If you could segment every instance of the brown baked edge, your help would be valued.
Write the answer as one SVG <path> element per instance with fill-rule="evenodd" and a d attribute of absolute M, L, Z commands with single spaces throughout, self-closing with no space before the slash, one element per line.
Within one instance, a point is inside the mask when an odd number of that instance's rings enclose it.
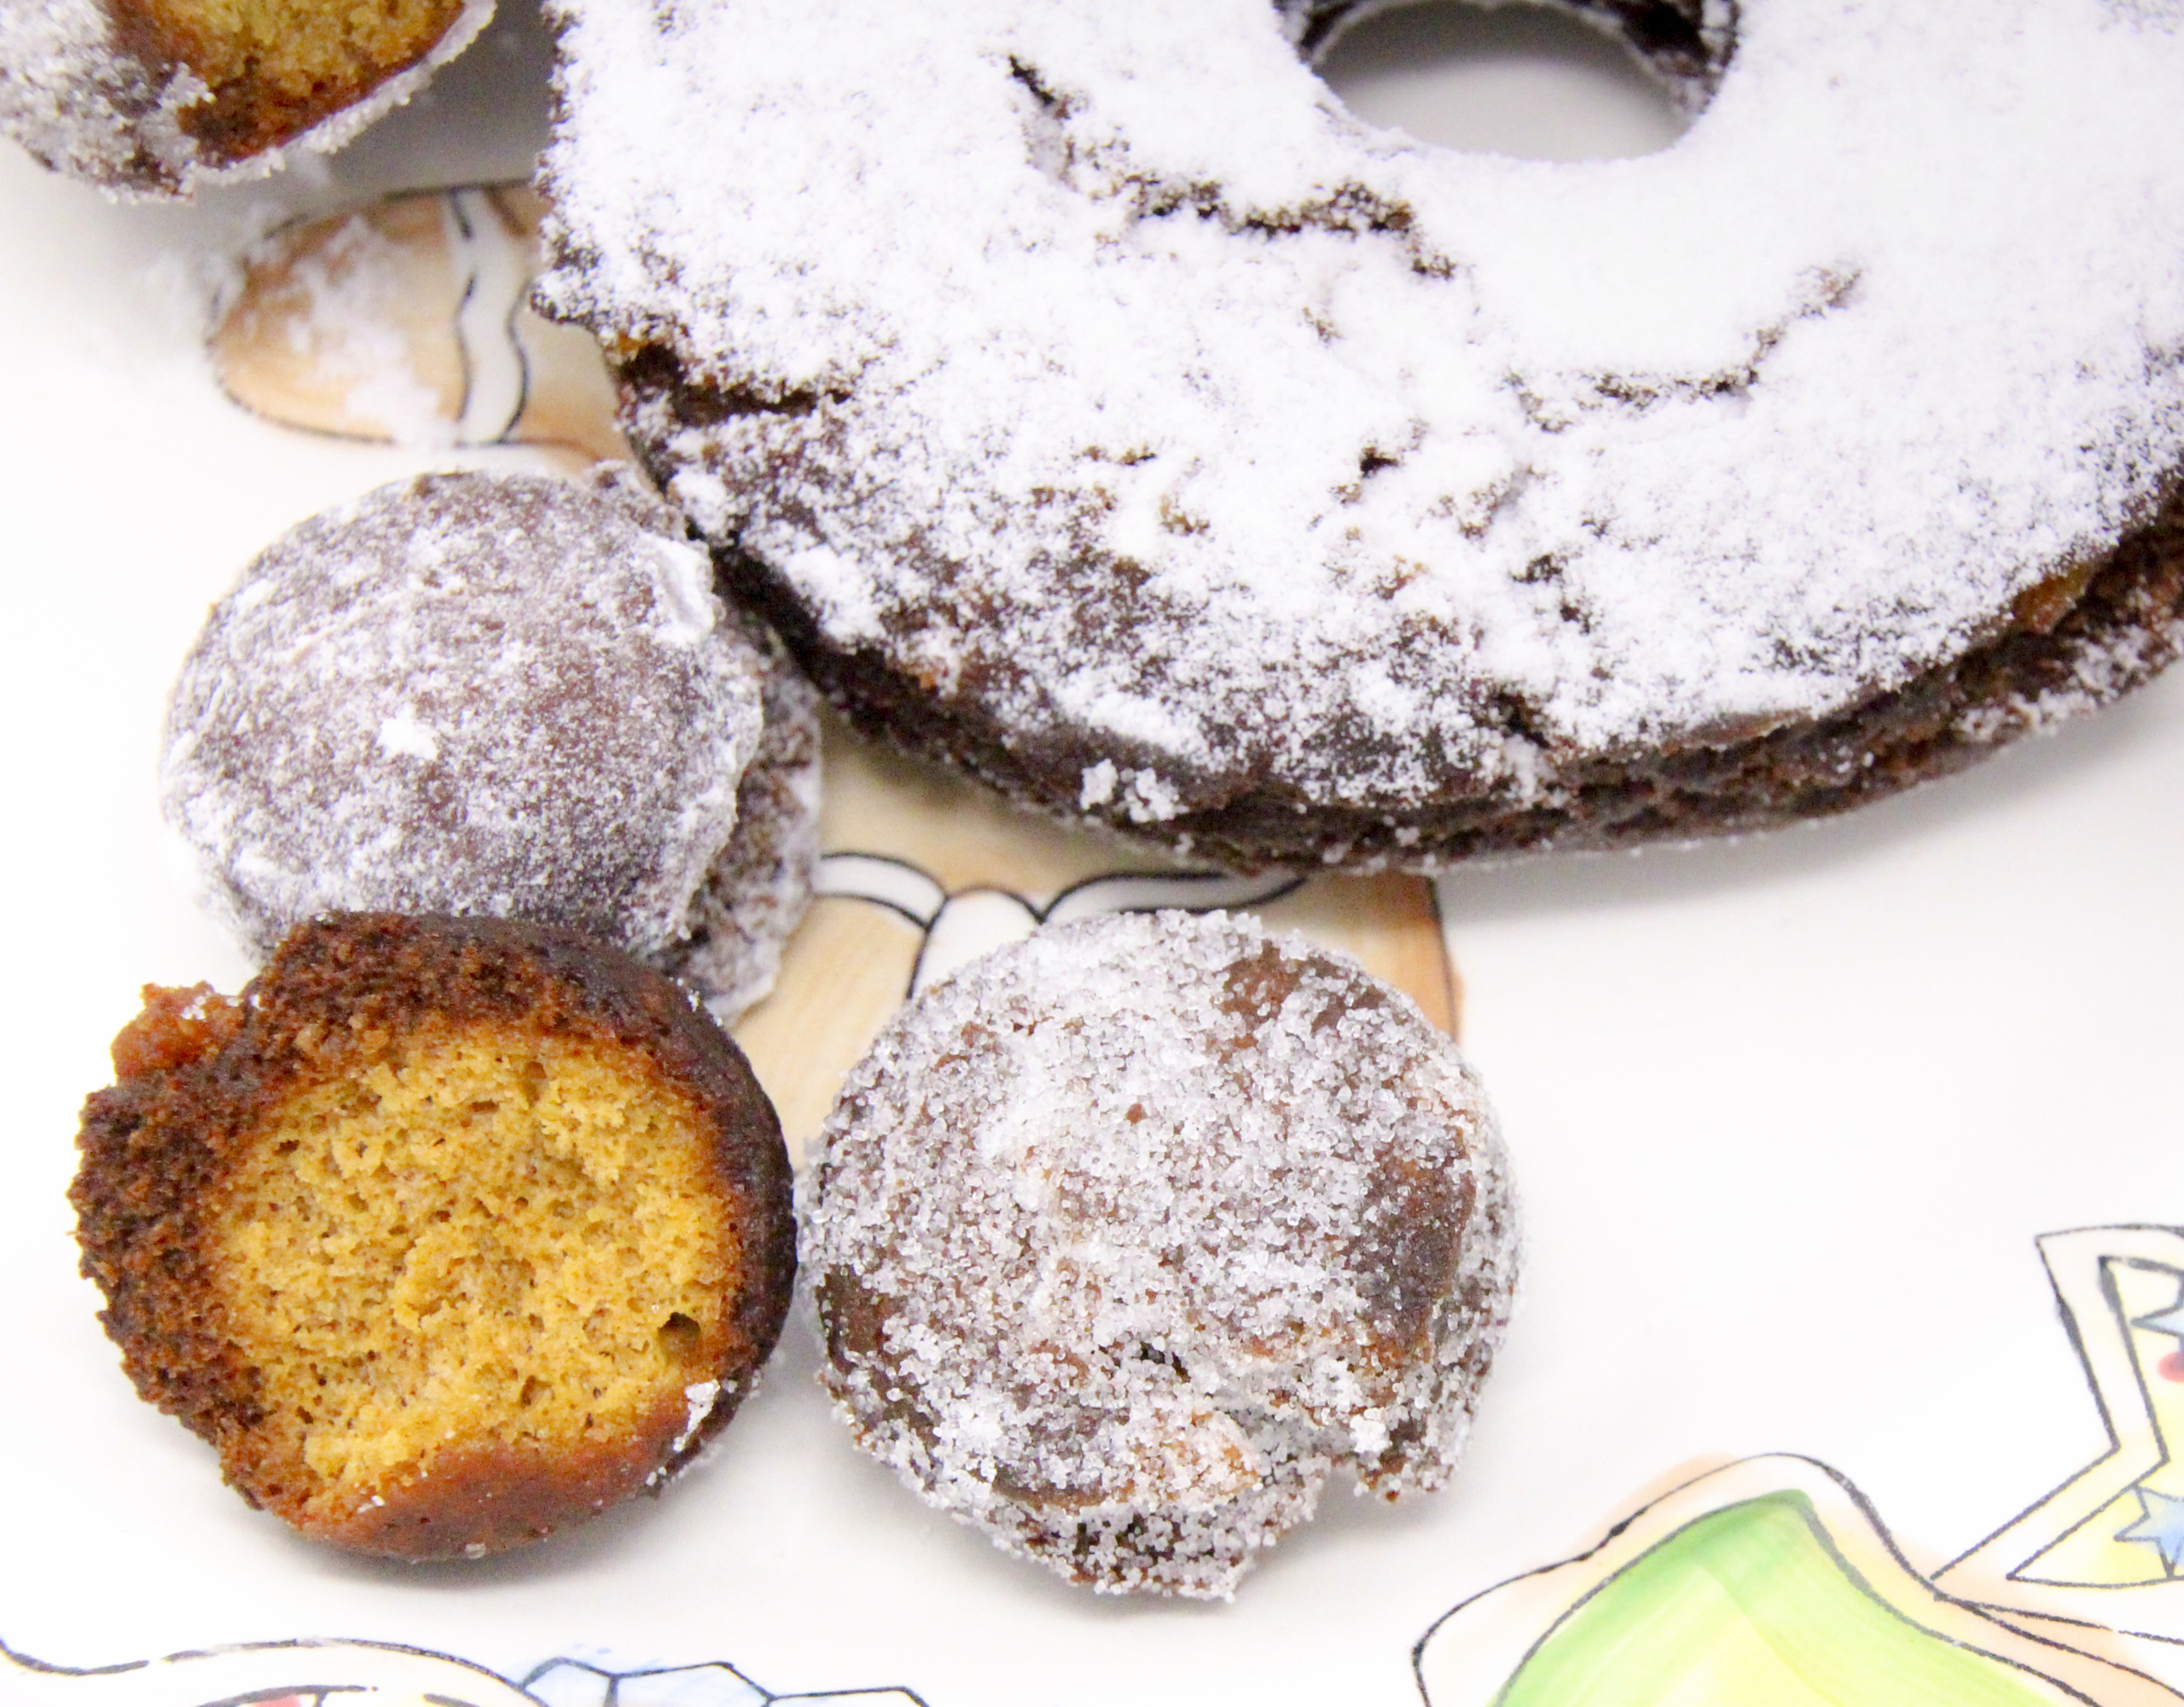
<path fill-rule="evenodd" d="M 1432 870 L 1478 857 L 1556 850 L 1610 850 L 1745 832 L 1837 814 L 1965 768 L 2020 737 L 2117 698 L 2160 672 L 2184 643 L 2184 470 L 2154 514 L 2096 565 L 2057 575 L 2018 601 L 2005 631 L 1905 684 L 1829 718 L 1719 745 L 1691 744 L 1650 754 L 1564 760 L 1549 802 L 1514 806 L 1475 793 L 1367 806 L 1316 800 L 1278 779 L 1190 776 L 1182 786 L 1194 807 L 1165 822 L 1136 823 L 1115 807 L 1088 814 L 1078 804 L 1084 768 L 1122 753 L 1089 730 L 1044 734 L 1034 746 L 972 697 L 932 694 L 873 648 L 841 647 L 824 636 L 791 587 L 763 563 L 717 543 L 714 556 L 728 588 L 763 613 L 834 704 L 863 732 L 969 772 L 1026 807 L 1068 822 L 1093 817 L 1115 831 L 1226 866 Z"/>

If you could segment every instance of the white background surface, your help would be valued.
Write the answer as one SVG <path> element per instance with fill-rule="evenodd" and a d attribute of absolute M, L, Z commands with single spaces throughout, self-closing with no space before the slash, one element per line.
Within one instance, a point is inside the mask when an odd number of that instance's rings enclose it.
<path fill-rule="evenodd" d="M 2032 1238 L 2069 1225 L 2184 1219 L 2177 1086 L 2184 943 L 2184 678 L 1967 776 L 1838 822 L 1731 845 L 1464 872 L 1443 885 L 1451 940 L 1469 990 L 1466 1043 L 1497 1100 L 1528 1214 L 1528 1285 L 1466 1470 L 1449 1495 L 1394 1510 L 1337 1495 L 1225 1606 L 1115 1604 L 1072 1589 L 926 1512 L 851 1449 L 809 1379 L 816 1352 L 801 1321 L 716 1460 L 675 1490 L 523 1554 L 474 1566 L 409 1569 L 346 1559 L 304 1545 L 221 1487 L 210 1451 L 133 1398 L 95 1323 L 63 1201 L 79 1100 L 110 1077 L 104 1049 L 143 982 L 240 984 L 247 967 L 162 873 L 152 774 L 165 689 L 207 605 L 259 546 L 308 513 L 445 456 L 311 439 L 250 419 L 220 397 L 201 359 L 196 274 L 255 223 L 379 189 L 520 172 L 537 120 L 545 60 L 534 31 L 500 29 L 415 107 L 334 164 L 186 210 L 114 206 L 0 147 L 0 567 L 6 889 L 14 914 L 0 1038 L 11 1098 L 0 1147 L 0 1285 L 10 1303 L 0 1425 L 9 1495 L 0 1553 L 0 1640 L 46 1661 L 86 1667 L 223 1641 L 337 1634 L 427 1645 L 516 1674 L 556 1653 L 608 1654 L 625 1666 L 729 1659 L 776 1691 L 909 1683 L 937 1707 L 1127 1702 L 1400 1703 L 1411 1698 L 1408 1648 L 1439 1611 L 1504 1576 L 1571 1552 L 1664 1472 L 1695 1456 L 1795 1449 L 1845 1472 L 1925 1564 L 1959 1553 L 2099 1454 L 2106 1437 L 2053 1312 Z M 1518 120 L 1653 139 L 1574 71 L 1542 97 L 1509 67 L 1442 73 L 1458 108 L 1481 112 L 1496 76 Z M 1401 88 L 1357 86 L 1360 110 L 1422 125 Z"/>

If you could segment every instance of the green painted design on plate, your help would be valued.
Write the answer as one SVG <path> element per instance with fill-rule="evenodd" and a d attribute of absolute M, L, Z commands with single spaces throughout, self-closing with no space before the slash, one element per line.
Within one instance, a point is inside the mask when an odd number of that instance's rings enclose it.
<path fill-rule="evenodd" d="M 1694 1520 L 1614 1575 L 1556 1623 L 1496 1697 L 1495 1707 L 2053 1707 L 2060 1694 L 2027 1672 L 1927 1629 L 1883 1600 L 1828 1539 L 1805 1495 L 1787 1490 L 1750 1500 Z"/>

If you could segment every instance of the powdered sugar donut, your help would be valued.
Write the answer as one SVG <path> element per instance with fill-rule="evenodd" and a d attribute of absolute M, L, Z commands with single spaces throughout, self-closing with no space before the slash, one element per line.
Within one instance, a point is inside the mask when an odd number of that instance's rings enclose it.
<path fill-rule="evenodd" d="M 1404 996 L 1336 955 L 1234 918 L 1171 914 L 1109 915 L 1047 931 L 979 960 L 903 1010 L 851 1076 L 820 1139 L 802 1245 L 829 1354 L 821 1373 L 863 1443 L 932 1503 L 987 1530 L 1000 1545 L 1101 1589 L 1221 1596 L 1340 1471 L 1387 1497 L 1443 1485 L 1463 1446 L 1478 1391 L 1506 1324 L 1515 1269 L 1514 1215 L 1492 1118 L 1470 1070 Z"/>
<path fill-rule="evenodd" d="M 162 764 L 163 805 L 212 909 L 261 950 L 299 922 L 327 910 L 495 914 L 574 926 L 691 977 L 735 1013 L 763 992 L 809 888 L 806 819 L 816 808 L 810 711 L 785 668 L 713 594 L 710 564 L 671 513 L 622 469 L 590 492 L 543 476 L 428 475 L 306 521 L 260 555 L 216 608 L 176 682 Z M 783 711 L 770 762 L 753 781 L 767 700 Z M 756 893 L 764 906 L 731 920 L 723 910 Z"/>
<path fill-rule="evenodd" d="M 0 129 L 50 167 L 127 195 L 171 195 L 270 171 L 289 146 L 331 150 L 417 90 L 433 69 L 466 46 L 491 15 L 492 0 L 387 0 L 369 8 L 313 0 L 217 7 L 176 0 L 15 0 L 0 9 Z"/>
<path fill-rule="evenodd" d="M 1434 149 L 1355 120 L 1305 62 L 1361 5 L 1235 0 L 973 0 L 911 10 L 874 0 L 775 0 L 672 9 L 563 0 L 564 113 L 544 169 L 555 212 L 544 299 L 601 334 L 621 367 L 633 439 L 828 690 L 857 715 L 1037 802 L 1244 860 L 1441 861 L 1484 851 L 1684 836 L 1838 809 L 1950 768 L 2139 682 L 2173 655 L 2184 562 L 2184 302 L 2175 262 L 2184 216 L 2184 8 L 2173 0 L 1999 0 L 1982 7 L 1905 8 L 1889 0 L 1606 0 L 1574 8 L 1626 35 L 1699 113 L 1677 145 L 1643 160 L 1554 165 Z"/>

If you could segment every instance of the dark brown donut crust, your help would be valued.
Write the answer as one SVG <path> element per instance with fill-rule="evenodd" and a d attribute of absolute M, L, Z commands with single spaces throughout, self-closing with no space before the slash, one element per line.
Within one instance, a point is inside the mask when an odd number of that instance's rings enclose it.
<path fill-rule="evenodd" d="M 2159 674 L 2184 643 L 2184 474 L 2156 513 L 2098 564 L 2064 567 L 2018 601 L 2004 627 L 1945 665 L 1834 717 L 1738 738 L 1592 759 L 1560 752 L 1514 703 L 1497 708 L 1502 726 L 1563 759 L 1566 795 L 1554 804 L 1514 806 L 1455 782 L 1437 799 L 1361 806 L 1310 798 L 1277 776 L 1183 773 L 1172 754 L 1133 753 L 1112 734 L 1060 729 L 1031 737 L 996 718 L 984 689 L 988 664 L 974 660 L 944 692 L 905 674 L 877 647 L 842 648 L 827 638 L 787 580 L 732 547 L 715 549 L 723 577 L 738 596 L 763 612 L 821 689 L 863 731 L 966 770 L 1029 808 L 1069 820 L 1093 816 L 1126 837 L 1153 839 L 1229 867 L 1299 866 L 1432 869 L 1471 858 L 1549 851 L 1609 850 L 1741 833 L 1834 815 L 1957 771 L 2076 711 L 2110 702 Z M 1135 822 L 1118 804 L 1087 810 L 1080 803 L 1084 769 L 1101 760 L 1154 764 L 1187 803 L 1171 819 Z M 1372 740 L 1362 723 L 1328 734 L 1327 749 L 1367 751 Z M 657 353 L 639 369 L 650 384 L 662 367 Z"/>
<path fill-rule="evenodd" d="M 2162 671 L 2184 645 L 2184 467 L 2167 471 L 2159 501 L 2100 560 L 2059 562 L 1945 662 L 1826 717 L 1763 728 L 1716 728 L 1667 746 L 1603 752 L 1558 743 L 1520 697 L 1506 694 L 1474 711 L 1480 726 L 1536 747 L 1554 787 L 1546 798 L 1518 799 L 1444 758 L 1432 794 L 1331 799 L 1265 767 L 1195 770 L 1179 752 L 1137 746 L 1113 729 L 1086 729 L 1060 714 L 1004 718 L 994 706 L 1044 700 L 1014 660 L 977 653 L 944 684 L 925 680 L 903 664 L 909 621 L 879 643 L 846 645 L 828 636 L 790 578 L 722 539 L 713 543 L 725 582 L 772 623 L 813 681 L 859 729 L 974 775 L 1023 805 L 1066 820 L 1093 816 L 1126 837 L 1153 840 L 1235 868 L 1275 866 L 1437 870 L 1465 860 L 1554 850 L 1600 851 L 1748 832 L 1833 815 L 1964 769 L 2022 736 L 2118 697 Z M 694 382 L 664 342 L 612 348 L 630 438 L 665 487 L 681 467 L 671 445 L 678 434 L 758 412 L 825 416 L 842 400 L 814 390 L 770 398 Z M 1624 43 L 1687 111 L 1703 108 L 1730 66 L 1740 15 L 1737 0 L 1559 0 Z M 1055 597 L 1072 601 L 1086 651 L 1103 654 L 1134 619 L 1135 565 L 1085 559 L 1057 569 Z M 1105 761 L 1122 772 L 1153 768 L 1182 803 L 1175 815 L 1147 822 L 1118 795 L 1096 806 L 1083 804 L 1087 769 Z M 1360 0 L 1275 0 L 1301 54 L 1314 59 L 1370 7 Z M 1332 770 L 1374 775 L 1392 743 L 1361 716 L 1315 731 Z"/>
<path fill-rule="evenodd" d="M 310 922 L 290 933 L 228 1016 L 179 1025 L 154 1002 L 122 1056 L 144 1067 L 86 1100 L 78 1141 L 82 1161 L 68 1196 L 78 1214 L 83 1270 L 107 1298 L 100 1317 L 139 1394 L 217 1448 L 227 1480 L 246 1498 L 335 1545 L 411 1560 L 495 1551 L 536 1540 L 646 1486 L 656 1489 L 726 1425 L 776 1340 L 792 1293 L 796 1258 L 790 1170 L 775 1112 L 736 1047 L 668 979 L 575 931 L 506 920 L 346 914 Z M 607 1044 L 627 1051 L 633 1065 L 676 1088 L 712 1127 L 717 1194 L 740 1254 L 741 1286 L 729 1311 L 698 1345 L 691 1372 L 720 1382 L 717 1401 L 694 1427 L 677 1392 L 628 1440 L 548 1466 L 490 1449 L 454 1455 L 424 1489 L 335 1530 L 299 1522 L 299 1489 L 283 1486 L 257 1449 L 254 1374 L 227 1333 L 211 1275 L 203 1205 L 249 1152 L 259 1120 L 298 1089 L 363 1064 L 375 1049 L 421 1026 L 452 1023 Z"/>
<path fill-rule="evenodd" d="M 253 176 L 274 164 L 291 143 L 333 147 L 411 93 L 423 73 L 460 48 L 485 20 L 479 0 L 379 0 L 374 7 L 344 9 L 317 0 L 274 0 L 217 20 L 206 8 L 167 0 L 99 0 L 96 5 L 63 9 L 23 3 L 0 12 L 0 133 L 11 136 L 46 166 L 128 197 L 183 197 L 222 176 Z"/>

